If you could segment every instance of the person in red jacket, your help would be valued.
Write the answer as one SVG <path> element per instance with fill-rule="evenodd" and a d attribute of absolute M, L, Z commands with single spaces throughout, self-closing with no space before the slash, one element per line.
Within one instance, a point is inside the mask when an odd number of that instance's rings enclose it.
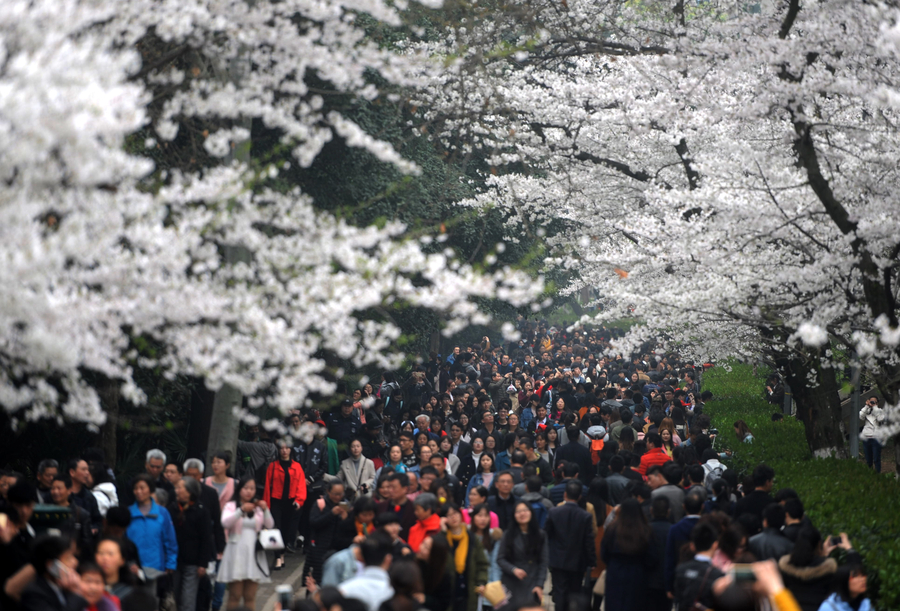
<path fill-rule="evenodd" d="M 271 463 L 267 468 L 264 495 L 264 499 L 270 508 L 277 528 L 281 531 L 286 548 L 289 553 L 294 553 L 294 546 L 297 535 L 299 512 L 307 497 L 306 481 L 304 471 L 299 463 L 291 459 L 291 447 L 283 441 L 276 442 L 280 459 Z M 283 550 L 276 554 L 274 570 L 280 570 L 284 564 Z"/>
<path fill-rule="evenodd" d="M 662 437 L 657 433 L 651 433 L 646 436 L 648 451 L 641 457 L 640 466 L 638 470 L 641 475 L 645 476 L 649 467 L 656 465 L 661 465 L 672 460 L 662 447 Z"/>
<path fill-rule="evenodd" d="M 419 548 L 426 537 L 440 531 L 440 518 L 437 514 L 438 506 L 438 501 L 436 495 L 429 493 L 422 493 L 413 501 L 414 511 L 417 521 L 410 529 L 407 543 L 414 552 L 418 552 Z"/>

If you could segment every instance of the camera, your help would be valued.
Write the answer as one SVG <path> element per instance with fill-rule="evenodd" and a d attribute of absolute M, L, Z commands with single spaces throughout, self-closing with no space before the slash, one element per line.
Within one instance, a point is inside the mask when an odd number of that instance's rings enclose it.
<path fill-rule="evenodd" d="M 709 435 L 718 435 L 719 430 L 711 428 L 707 431 L 709 431 Z"/>

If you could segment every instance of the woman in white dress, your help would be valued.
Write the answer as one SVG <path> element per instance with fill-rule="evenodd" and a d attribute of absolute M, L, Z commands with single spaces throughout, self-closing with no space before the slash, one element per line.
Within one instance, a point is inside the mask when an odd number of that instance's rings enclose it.
<path fill-rule="evenodd" d="M 235 609 L 241 606 L 241 598 L 245 607 L 254 610 L 255 598 L 259 583 L 270 583 L 267 559 L 264 551 L 256 549 L 258 533 L 265 528 L 274 528 L 274 519 L 265 501 L 256 499 L 257 490 L 254 478 L 244 478 L 238 485 L 237 500 L 230 500 L 223 509 L 221 519 L 225 531 L 227 542 L 217 577 L 217 582 L 226 583 L 228 588 L 227 609 Z"/>

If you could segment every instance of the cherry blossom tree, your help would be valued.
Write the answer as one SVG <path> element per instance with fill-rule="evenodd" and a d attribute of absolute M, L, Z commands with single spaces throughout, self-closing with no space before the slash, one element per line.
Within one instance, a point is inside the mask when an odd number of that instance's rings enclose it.
<path fill-rule="evenodd" d="M 403 52 L 369 43 L 355 17 L 364 13 L 389 25 L 398 25 L 405 3 L 376 0 L 215 2 L 211 0 L 115 2 L 111 0 L 11 0 L 0 4 L 0 279 L 0 405 L 16 419 L 58 418 L 102 424 L 106 416 L 97 389 L 85 381 L 86 373 L 104 375 L 130 401 L 140 404 L 145 395 L 134 381 L 134 367 L 159 367 L 169 375 L 185 373 L 202 377 L 211 389 L 225 387 L 283 410 L 303 405 L 309 393 L 333 393 L 335 373 L 327 370 L 322 354 L 334 354 L 355 364 L 397 364 L 397 330 L 388 317 L 374 318 L 362 314 L 403 304 L 438 311 L 447 321 L 446 332 L 487 319 L 474 302 L 488 296 L 522 306 L 541 290 L 541 282 L 513 270 L 490 266 L 481 274 L 430 239 L 408 239 L 399 223 L 357 228 L 317 210 L 299 189 L 273 189 L 268 181 L 285 167 L 251 161 L 246 154 L 252 120 L 279 131 L 297 163 L 308 166 L 326 141 L 337 138 L 411 174 L 419 169 L 322 102 L 330 93 L 369 99 L 379 95 L 370 73 L 395 86 L 409 86 L 440 67 L 418 52 Z M 203 164 L 171 154 L 198 137 L 207 156 Z M 163 350 L 154 360 L 142 355 L 134 342 L 143 336 L 159 343 Z"/>
<path fill-rule="evenodd" d="M 898 402 L 898 320 L 897 131 L 897 14 L 879 6 L 835 0 L 804 5 L 795 0 L 749 7 L 744 2 L 686 3 L 565 0 L 511 3 L 509 12 L 474 11 L 468 22 L 428 49 L 445 57 L 451 69 L 434 77 L 427 102 L 436 136 L 491 151 L 496 171 L 485 177 L 483 193 L 464 204 L 508 210 L 510 235 L 534 232 L 550 221 L 562 221 L 567 229 L 549 242 L 555 253 L 546 264 L 576 271 L 579 277 L 567 290 L 590 286 L 599 292 L 603 319 L 634 315 L 642 321 L 620 346 L 621 350 L 661 333 L 681 351 L 704 359 L 770 357 L 790 380 L 811 449 L 823 453 L 841 452 L 840 412 L 835 371 L 847 363 L 831 351 L 856 352 L 892 404 Z"/>

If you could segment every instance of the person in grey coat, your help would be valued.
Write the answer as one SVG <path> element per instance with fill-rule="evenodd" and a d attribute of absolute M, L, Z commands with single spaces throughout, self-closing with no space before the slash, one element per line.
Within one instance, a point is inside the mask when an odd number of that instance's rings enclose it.
<path fill-rule="evenodd" d="M 500 548 L 497 561 L 502 573 L 501 582 L 510 592 L 512 600 L 523 601 L 534 601 L 541 605 L 543 597 L 543 586 L 546 580 L 549 562 L 549 549 L 546 533 L 539 528 L 536 517 L 527 503 L 521 501 L 516 504 L 514 514 L 514 523 L 508 528 L 499 544 Z"/>

